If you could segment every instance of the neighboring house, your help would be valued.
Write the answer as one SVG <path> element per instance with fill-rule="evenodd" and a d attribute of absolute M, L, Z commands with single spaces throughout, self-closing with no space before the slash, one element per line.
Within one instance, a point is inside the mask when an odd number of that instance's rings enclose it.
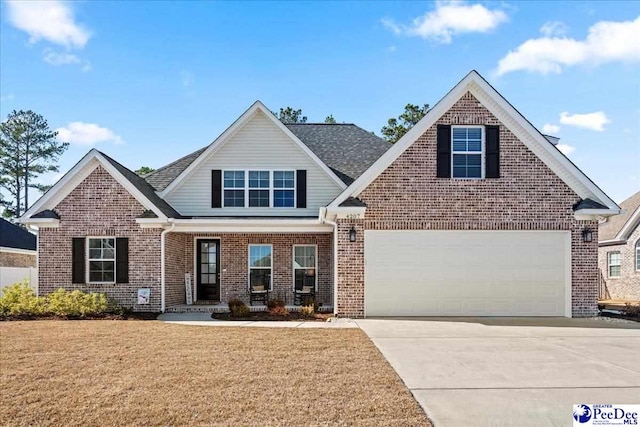
<path fill-rule="evenodd" d="M 622 211 L 620 215 L 610 218 L 599 225 L 599 264 L 603 282 L 605 286 L 602 293 L 601 298 L 606 299 L 640 300 L 640 193 L 639 191 L 620 204 Z"/>
<path fill-rule="evenodd" d="M 23 228 L 4 219 L 0 218 L 0 289 L 28 279 L 31 286 L 37 291 L 37 245 L 36 236 Z"/>
<path fill-rule="evenodd" d="M 0 218 L 0 267 L 36 267 L 37 263 L 36 240 L 36 236 L 23 228 L 4 219 Z"/>
<path fill-rule="evenodd" d="M 93 149 L 21 217 L 21 222 L 39 227 L 40 287 L 42 294 L 59 287 L 106 292 L 134 310 L 164 311 L 185 303 L 185 272 L 192 277 L 196 300 L 227 302 L 231 297 L 249 301 L 250 288 L 257 292 L 262 287 L 291 304 L 295 290 L 316 289 L 315 299 L 341 316 L 465 315 L 484 316 L 592 316 L 598 312 L 597 218 L 619 214 L 619 207 L 499 94 L 474 70 L 447 93 L 414 127 L 393 146 L 352 124 L 282 124 L 261 102 L 256 102 L 211 144 L 142 178 L 104 154 Z M 138 304 L 138 289 L 150 289 L 149 304 Z"/>

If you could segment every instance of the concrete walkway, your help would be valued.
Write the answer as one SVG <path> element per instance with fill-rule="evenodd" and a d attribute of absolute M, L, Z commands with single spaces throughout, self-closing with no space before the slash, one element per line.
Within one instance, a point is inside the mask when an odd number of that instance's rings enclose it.
<path fill-rule="evenodd" d="M 437 427 L 474 426 L 571 426 L 573 404 L 585 403 L 640 404 L 640 324 L 596 319 L 438 319 L 410 320 L 366 319 L 357 321 L 394 368 Z"/>
<path fill-rule="evenodd" d="M 211 319 L 211 313 L 165 313 L 158 316 L 157 320 L 172 324 L 196 326 L 236 327 L 260 327 L 283 328 L 358 328 L 357 324 L 353 321 L 349 319 L 334 319 L 328 322 L 312 321 L 232 321 Z"/>

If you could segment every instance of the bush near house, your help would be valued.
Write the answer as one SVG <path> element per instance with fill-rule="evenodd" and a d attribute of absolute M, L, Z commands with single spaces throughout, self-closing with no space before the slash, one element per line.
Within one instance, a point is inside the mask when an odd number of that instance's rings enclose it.
<path fill-rule="evenodd" d="M 115 312 L 112 306 L 104 293 L 86 293 L 78 290 L 72 291 L 67 291 L 61 288 L 44 297 L 38 297 L 25 280 L 3 289 L 2 296 L 0 296 L 0 318 L 9 318 L 14 317 L 21 318 L 48 317 L 52 316 L 74 318 L 81 318 Z"/>

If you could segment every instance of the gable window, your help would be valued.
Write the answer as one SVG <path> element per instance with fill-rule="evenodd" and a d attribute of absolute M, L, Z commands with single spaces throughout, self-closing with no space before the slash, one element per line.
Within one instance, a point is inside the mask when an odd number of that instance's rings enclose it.
<path fill-rule="evenodd" d="M 294 248 L 293 260 L 294 276 L 294 289 L 300 291 L 304 290 L 306 286 L 314 290 L 316 289 L 317 277 L 317 255 L 316 257 L 317 247 L 314 245 L 295 245 Z"/>
<path fill-rule="evenodd" d="M 452 146 L 451 167 L 453 178 L 483 178 L 484 172 L 483 164 L 484 148 L 484 126 L 452 126 L 452 135 L 451 142 Z"/>
<path fill-rule="evenodd" d="M 635 251 L 636 259 L 636 270 L 639 271 L 640 271 L 640 238 L 636 243 Z"/>
<path fill-rule="evenodd" d="M 621 252 L 607 252 L 608 262 L 608 277 L 620 277 L 621 273 Z"/>
<path fill-rule="evenodd" d="M 88 238 L 88 283 L 115 283 L 115 266 L 116 262 L 115 245 L 115 238 Z"/>
<path fill-rule="evenodd" d="M 249 245 L 249 284 L 252 289 L 263 287 L 264 290 L 271 290 L 272 264 L 272 246 L 267 244 L 268 245 Z"/>
<path fill-rule="evenodd" d="M 249 207 L 270 207 L 270 198 L 269 181 L 270 175 L 269 171 L 248 171 L 249 183 Z"/>
<path fill-rule="evenodd" d="M 224 171 L 223 185 L 224 187 L 224 207 L 245 207 L 245 171 Z"/>
<path fill-rule="evenodd" d="M 295 171 L 274 171 L 273 174 L 274 202 L 274 207 L 295 207 Z"/>

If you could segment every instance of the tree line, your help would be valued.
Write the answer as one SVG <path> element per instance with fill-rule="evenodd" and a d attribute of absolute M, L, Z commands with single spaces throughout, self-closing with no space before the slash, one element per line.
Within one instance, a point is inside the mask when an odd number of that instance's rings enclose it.
<path fill-rule="evenodd" d="M 38 178 L 43 173 L 59 171 L 59 158 L 67 149 L 70 143 L 57 140 L 58 133 L 50 128 L 43 116 L 30 110 L 13 110 L 0 125 L 0 206 L 4 208 L 2 216 L 6 218 L 17 218 L 30 208 L 29 189 L 35 189 L 43 193 L 51 186 L 36 182 Z M 397 117 L 389 118 L 386 125 L 381 130 L 382 138 L 391 143 L 395 143 L 429 111 L 429 104 L 421 105 L 407 104 L 402 113 Z M 272 113 L 283 123 L 307 123 L 307 116 L 303 115 L 302 110 L 288 106 Z M 134 172 L 142 176 L 155 171 L 152 167 L 143 166 Z M 331 113 L 323 121 L 327 124 L 336 124 L 337 121 Z"/>

